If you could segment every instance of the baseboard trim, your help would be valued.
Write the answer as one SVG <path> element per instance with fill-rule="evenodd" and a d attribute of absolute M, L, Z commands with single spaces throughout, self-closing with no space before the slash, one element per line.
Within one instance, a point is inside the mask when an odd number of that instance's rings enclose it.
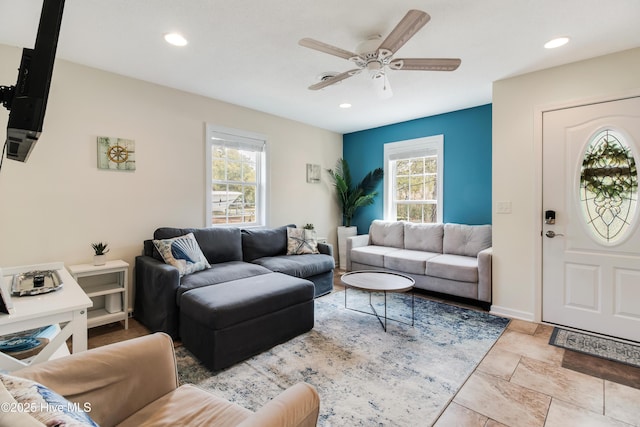
<path fill-rule="evenodd" d="M 500 316 L 523 320 L 533 322 L 535 321 L 535 317 L 533 313 L 526 312 L 505 307 L 498 306 L 493 304 L 490 309 L 490 313 Z"/>

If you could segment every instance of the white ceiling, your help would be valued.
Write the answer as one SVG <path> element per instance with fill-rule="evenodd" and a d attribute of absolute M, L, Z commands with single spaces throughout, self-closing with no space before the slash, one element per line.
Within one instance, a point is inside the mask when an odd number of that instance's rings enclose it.
<path fill-rule="evenodd" d="M 640 46 L 640 0 L 324 0 L 66 0 L 58 51 L 59 58 L 255 109 L 341 133 L 345 133 L 490 103 L 492 81 L 533 71 Z M 420 9 L 431 15 L 431 21 L 400 49 L 394 57 L 460 57 L 463 63 L 455 72 L 391 71 L 387 73 L 395 96 L 386 100 L 377 99 L 363 73 L 317 92 L 306 89 L 324 72 L 340 72 L 355 68 L 349 61 L 299 46 L 298 39 L 310 37 L 350 51 L 372 34 L 387 35 L 409 9 Z M 33 47 L 42 3 L 38 0 L 0 0 L 0 43 L 22 47 Z M 181 32 L 190 42 L 185 48 L 167 45 L 162 34 L 172 31 Z M 554 50 L 543 49 L 543 43 L 561 34 L 572 38 L 570 44 Z M 349 102 L 354 106 L 346 111 L 337 107 L 342 102 Z"/>

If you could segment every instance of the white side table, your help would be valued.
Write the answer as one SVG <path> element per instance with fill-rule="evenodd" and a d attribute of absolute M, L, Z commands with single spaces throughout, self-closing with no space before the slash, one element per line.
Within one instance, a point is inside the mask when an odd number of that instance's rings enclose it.
<path fill-rule="evenodd" d="M 111 260 L 100 266 L 95 266 L 91 264 L 80 264 L 67 267 L 69 272 L 83 289 L 93 302 L 93 309 L 88 312 L 88 324 L 89 328 L 120 321 L 124 321 L 124 328 L 128 329 L 128 263 L 121 260 Z"/>
<path fill-rule="evenodd" d="M 0 314 L 0 335 L 6 335 L 60 323 L 61 331 L 36 355 L 29 362 L 18 360 L 4 353 L 0 353 L 0 368 L 10 371 L 16 370 L 26 366 L 48 360 L 62 346 L 66 346 L 66 340 L 72 337 L 72 353 L 87 350 L 87 309 L 92 306 L 92 301 L 83 291 L 70 274 L 65 270 L 62 262 L 7 268 L 3 268 L 0 283 L 9 296 L 13 275 L 36 270 L 56 270 L 60 276 L 63 285 L 61 289 L 45 294 L 17 297 L 11 297 L 13 308 L 12 314 Z"/>

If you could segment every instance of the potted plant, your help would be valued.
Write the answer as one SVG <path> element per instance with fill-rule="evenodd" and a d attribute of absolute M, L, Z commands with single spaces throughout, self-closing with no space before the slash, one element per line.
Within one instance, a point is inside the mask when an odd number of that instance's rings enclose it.
<path fill-rule="evenodd" d="M 94 251 L 94 258 L 93 265 L 98 266 L 106 264 L 106 253 L 110 252 L 108 248 L 107 250 L 108 243 L 98 242 L 96 243 L 92 243 L 91 245 Z"/>
<path fill-rule="evenodd" d="M 341 208 L 343 219 L 343 225 L 338 227 L 338 242 L 339 264 L 341 269 L 346 269 L 346 238 L 357 235 L 357 227 L 351 226 L 351 222 L 357 210 L 363 206 L 371 205 L 378 193 L 374 190 L 384 176 L 384 172 L 382 168 L 377 168 L 367 173 L 364 177 L 357 185 L 353 185 L 352 179 L 349 166 L 346 160 L 339 158 L 334 169 L 326 169 L 331 178 L 336 191 L 339 204 Z"/>

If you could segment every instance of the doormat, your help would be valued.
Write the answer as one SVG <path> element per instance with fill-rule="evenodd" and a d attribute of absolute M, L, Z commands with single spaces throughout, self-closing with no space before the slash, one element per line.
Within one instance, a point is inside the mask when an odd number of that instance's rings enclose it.
<path fill-rule="evenodd" d="M 629 343 L 569 330 L 567 330 L 555 327 L 550 338 L 549 344 L 574 351 L 636 367 L 640 367 L 640 345 L 636 345 Z"/>

